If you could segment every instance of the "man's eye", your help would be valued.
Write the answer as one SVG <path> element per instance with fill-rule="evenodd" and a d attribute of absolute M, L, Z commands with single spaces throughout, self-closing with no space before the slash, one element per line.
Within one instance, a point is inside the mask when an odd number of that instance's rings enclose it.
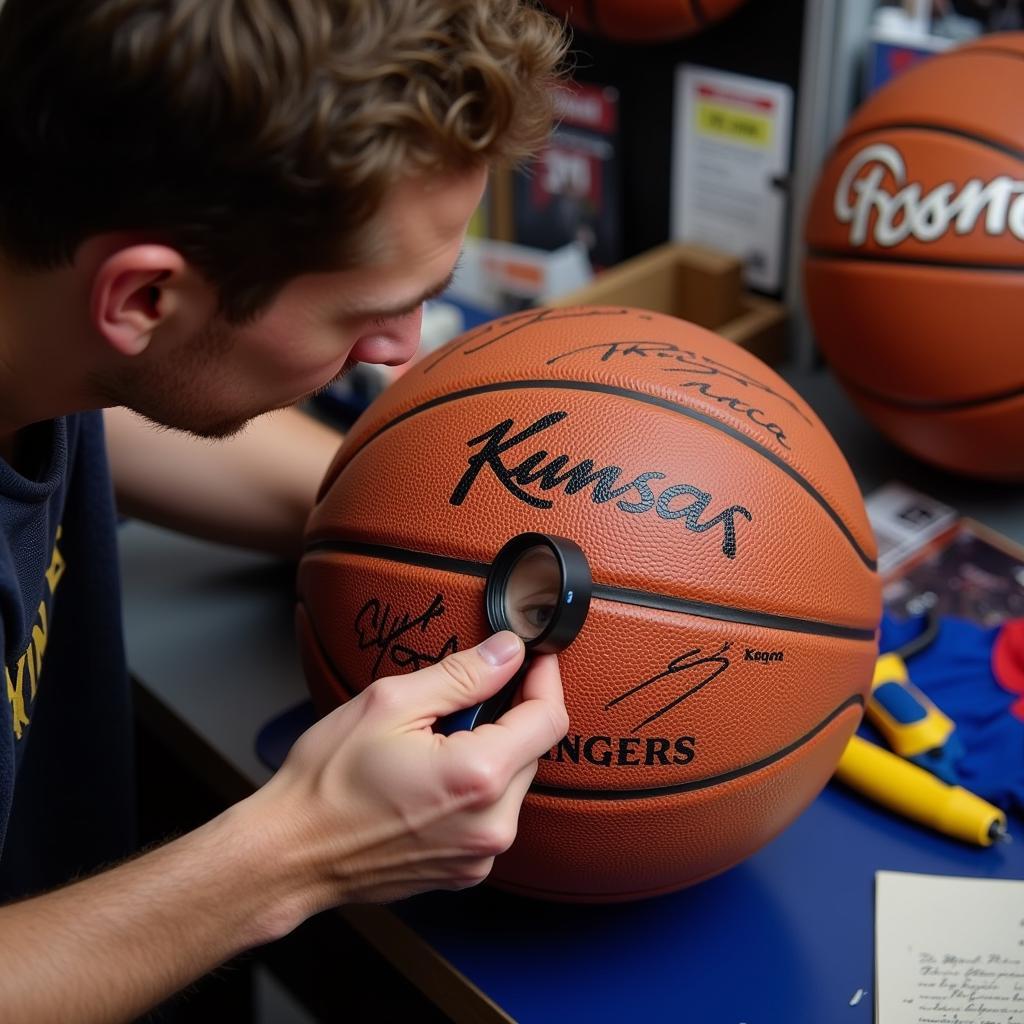
<path fill-rule="evenodd" d="M 521 613 L 528 623 L 534 627 L 543 628 L 550 622 L 554 611 L 553 604 L 549 602 L 548 603 L 540 604 L 521 609 Z"/>

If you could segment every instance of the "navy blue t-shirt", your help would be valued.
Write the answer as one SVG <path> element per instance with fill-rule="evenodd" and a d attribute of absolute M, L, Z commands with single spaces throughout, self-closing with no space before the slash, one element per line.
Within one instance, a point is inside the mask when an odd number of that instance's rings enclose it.
<path fill-rule="evenodd" d="M 115 510 L 100 412 L 76 415 L 33 426 L 30 475 L 24 475 L 0 459 L 0 614 L 5 670 L 6 712 L 0 722 L 0 900 L 40 892 L 130 854 L 134 839 L 134 801 L 130 694 L 122 639 Z"/>

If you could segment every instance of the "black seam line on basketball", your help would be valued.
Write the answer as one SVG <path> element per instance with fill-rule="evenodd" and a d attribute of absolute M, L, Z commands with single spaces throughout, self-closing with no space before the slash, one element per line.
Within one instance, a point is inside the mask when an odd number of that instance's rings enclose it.
<path fill-rule="evenodd" d="M 873 263 L 914 268 L 934 268 L 969 271 L 984 273 L 1012 273 L 1019 274 L 1024 272 L 1024 262 L 1017 264 L 984 264 L 925 258 L 910 258 L 875 252 L 857 252 L 819 247 L 808 247 L 807 257 L 825 262 L 854 262 Z"/>
<path fill-rule="evenodd" d="M 805 619 L 667 596 L 608 585 L 595 584 L 592 591 L 593 597 L 615 602 L 658 610 L 691 615 L 742 624 L 806 634 L 861 641 L 874 640 L 875 630 L 839 625 L 818 620 Z"/>
<path fill-rule="evenodd" d="M 890 396 L 866 387 L 841 375 L 844 385 L 868 398 L 891 406 L 924 412 L 937 412 L 966 410 L 1012 400 L 1024 396 L 1024 385 L 1008 391 L 996 393 L 981 397 L 942 401 L 932 401 L 909 399 Z"/>
<path fill-rule="evenodd" d="M 357 455 L 384 433 L 407 419 L 441 405 L 465 398 L 496 391 L 540 389 L 573 390 L 612 395 L 656 406 L 691 418 L 721 432 L 743 444 L 772 463 L 797 483 L 821 507 L 851 545 L 858 557 L 869 570 L 875 571 L 878 565 L 863 550 L 845 523 L 813 485 L 777 455 L 740 431 L 708 415 L 684 405 L 657 396 L 594 382 L 547 380 L 523 380 L 519 381 L 501 381 L 449 393 L 427 401 L 396 416 L 368 437 L 349 457 L 337 476 L 341 474 Z"/>
<path fill-rule="evenodd" d="M 592 597 L 612 602 L 747 625 L 812 635 L 859 641 L 874 640 L 874 630 L 715 604 L 604 584 L 593 584 Z M 310 543 L 306 549 L 307 553 L 324 551 L 358 555 L 486 579 L 490 569 L 488 564 L 390 546 L 338 540 L 321 540 Z"/>
<path fill-rule="evenodd" d="M 695 21 L 699 27 L 706 25 L 708 18 L 703 6 L 705 0 L 691 0 L 691 8 Z"/>
<path fill-rule="evenodd" d="M 326 649 L 320 636 L 311 609 L 305 601 L 299 598 L 297 603 L 305 611 L 309 629 L 317 649 L 335 680 L 347 694 L 350 700 L 357 696 L 357 691 L 349 685 L 345 678 L 336 665 Z"/>
<path fill-rule="evenodd" d="M 891 131 L 916 131 L 947 135 L 973 142 L 1002 153 L 1018 160 L 1024 161 L 1024 151 L 1008 144 L 995 140 L 983 135 L 931 121 L 908 122 L 894 121 L 884 121 L 843 136 L 836 142 L 835 151 L 846 147 L 848 143 L 869 136 Z"/>
<path fill-rule="evenodd" d="M 530 786 L 530 792 L 540 796 L 598 801 L 631 800 L 662 797 L 705 789 L 731 782 L 764 769 L 783 759 L 812 740 L 848 709 L 855 706 L 864 707 L 864 698 L 857 694 L 847 699 L 804 735 L 780 750 L 756 762 L 722 774 L 685 783 L 656 787 L 622 790 L 557 787 L 535 782 Z"/>
<path fill-rule="evenodd" d="M 305 548 L 306 552 L 327 551 L 358 555 L 465 575 L 486 578 L 491 568 L 490 564 L 392 546 L 353 541 L 321 539 L 310 542 Z"/>

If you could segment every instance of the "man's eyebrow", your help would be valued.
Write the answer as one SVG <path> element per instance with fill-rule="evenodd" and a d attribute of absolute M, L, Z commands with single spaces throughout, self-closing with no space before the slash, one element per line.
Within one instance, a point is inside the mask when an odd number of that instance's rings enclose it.
<path fill-rule="evenodd" d="M 414 300 L 403 305 L 391 308 L 369 309 L 357 311 L 354 315 L 360 318 L 386 319 L 406 315 L 413 312 L 426 301 L 438 297 L 450 287 L 458 269 L 458 261 L 456 265 L 444 280 L 430 287 Z"/>

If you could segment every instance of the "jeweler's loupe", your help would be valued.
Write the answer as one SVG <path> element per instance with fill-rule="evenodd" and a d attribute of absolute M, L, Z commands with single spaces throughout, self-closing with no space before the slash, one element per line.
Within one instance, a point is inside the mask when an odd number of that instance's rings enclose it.
<path fill-rule="evenodd" d="M 523 533 L 513 538 L 498 552 L 488 576 L 485 593 L 485 608 L 491 631 L 512 630 L 523 639 L 526 649 L 523 665 L 506 685 L 495 695 L 482 703 L 455 713 L 436 723 L 438 730 L 447 734 L 495 721 L 509 707 L 534 655 L 560 652 L 574 640 L 586 618 L 591 597 L 592 581 L 589 565 L 581 549 L 568 539 L 540 533 Z"/>

